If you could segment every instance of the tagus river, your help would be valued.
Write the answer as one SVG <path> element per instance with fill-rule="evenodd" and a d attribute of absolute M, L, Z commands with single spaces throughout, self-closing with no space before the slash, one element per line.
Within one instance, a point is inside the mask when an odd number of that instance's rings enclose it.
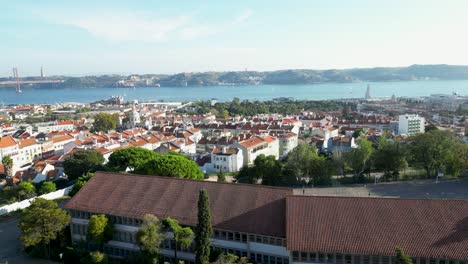
<path fill-rule="evenodd" d="M 367 85 L 371 85 L 371 97 L 390 97 L 394 94 L 398 97 L 412 97 L 427 96 L 433 94 L 450 94 L 454 92 L 463 95 L 468 95 L 468 80 L 433 81 L 372 82 L 360 83 L 331 83 L 300 85 L 257 85 L 235 86 L 203 86 L 181 87 L 156 87 L 134 88 L 34 88 L 23 86 L 23 92 L 18 94 L 14 88 L 0 88 L 0 104 L 54 103 L 63 102 L 91 102 L 115 96 L 124 96 L 126 100 L 137 100 L 144 101 L 153 100 L 176 101 L 189 101 L 216 98 L 220 101 L 228 101 L 236 97 L 251 100 L 268 100 L 280 97 L 292 97 L 298 99 L 318 100 L 348 98 L 360 98 L 364 97 Z"/>

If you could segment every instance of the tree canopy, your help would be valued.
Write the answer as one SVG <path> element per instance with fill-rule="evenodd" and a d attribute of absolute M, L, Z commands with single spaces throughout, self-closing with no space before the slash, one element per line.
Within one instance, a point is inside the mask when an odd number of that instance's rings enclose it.
<path fill-rule="evenodd" d="M 12 177 L 13 175 L 12 176 L 13 161 L 11 157 L 9 156 L 4 156 L 2 159 L 2 164 L 4 167 L 4 172 L 7 177 Z"/>
<path fill-rule="evenodd" d="M 402 248 L 398 247 L 394 250 L 396 251 L 396 255 L 395 264 L 413 264 L 413 262 L 409 256 L 405 254 Z"/>
<path fill-rule="evenodd" d="M 164 239 L 165 239 L 163 231 L 163 227 L 162 224 L 156 216 L 150 214 L 146 214 L 143 219 L 143 222 L 136 234 L 137 242 L 140 248 L 147 259 L 156 259 L 159 254 L 160 246 Z"/>
<path fill-rule="evenodd" d="M 95 150 L 79 150 L 73 154 L 64 161 L 64 171 L 67 176 L 72 180 L 76 179 L 81 176 L 86 174 L 89 172 L 93 172 L 100 168 L 105 161 L 103 155 Z"/>
<path fill-rule="evenodd" d="M 372 143 L 364 137 L 359 138 L 357 143 L 359 147 L 351 149 L 351 151 L 344 154 L 344 160 L 346 165 L 350 167 L 353 173 L 353 177 L 357 180 L 357 178 L 362 176 L 365 170 L 369 168 L 369 163 L 373 150 Z"/>
<path fill-rule="evenodd" d="M 408 145 L 410 153 L 410 160 L 418 166 L 423 168 L 426 172 L 426 177 L 434 176 L 441 171 L 446 171 L 446 164 L 452 157 L 454 148 L 455 150 L 456 141 L 454 137 L 447 132 L 436 130 L 432 130 L 426 133 L 420 133 L 413 136 L 408 139 Z"/>
<path fill-rule="evenodd" d="M 184 227 L 180 226 L 179 222 L 176 220 L 172 218 L 169 217 L 164 220 L 164 223 L 166 227 L 169 231 L 173 233 L 174 237 L 173 238 L 175 243 L 174 254 L 175 263 L 178 263 L 178 259 L 177 254 L 179 248 L 183 249 L 187 249 L 192 245 L 194 237 L 194 233 L 190 227 Z"/>
<path fill-rule="evenodd" d="M 46 256 L 49 256 L 47 246 L 52 240 L 56 239 L 58 235 L 70 222 L 70 216 L 63 210 L 59 208 L 56 202 L 40 198 L 38 198 L 33 201 L 29 207 L 24 209 L 20 217 L 19 227 L 22 233 L 20 239 L 24 247 L 35 246 L 41 244 L 44 246 L 44 251 Z"/>
<path fill-rule="evenodd" d="M 98 113 L 100 114 L 95 115 L 94 118 L 94 123 L 92 129 L 93 132 L 97 132 L 101 131 L 105 132 L 116 129 L 118 121 L 118 114 L 117 114 Z"/>
<path fill-rule="evenodd" d="M 180 178 L 193 179 L 203 179 L 204 177 L 203 172 L 198 168 L 198 164 L 182 155 L 174 153 L 167 153 L 169 154 L 157 155 L 143 164 L 144 165 L 139 166 L 135 172 L 139 174 L 176 177 Z"/>
<path fill-rule="evenodd" d="M 113 225 L 104 213 L 99 215 L 91 215 L 88 225 L 88 230 L 87 237 L 88 241 L 93 243 L 101 248 L 104 243 L 112 239 L 113 231 Z"/>
<path fill-rule="evenodd" d="M 139 167 L 143 165 L 150 160 L 155 159 L 157 155 L 154 151 L 139 147 L 130 147 L 128 148 L 120 149 L 114 152 L 110 155 L 109 160 L 107 166 L 111 169 L 119 171 L 124 171 L 128 168 L 130 171 L 134 171 Z"/>
<path fill-rule="evenodd" d="M 33 197 L 36 196 L 36 189 L 34 185 L 29 181 L 22 181 L 18 186 L 17 192 L 18 200 L 28 199 Z"/>
<path fill-rule="evenodd" d="M 39 191 L 40 195 L 45 194 L 56 191 L 56 186 L 54 182 L 48 181 L 46 181 L 42 183 L 40 188 Z"/>

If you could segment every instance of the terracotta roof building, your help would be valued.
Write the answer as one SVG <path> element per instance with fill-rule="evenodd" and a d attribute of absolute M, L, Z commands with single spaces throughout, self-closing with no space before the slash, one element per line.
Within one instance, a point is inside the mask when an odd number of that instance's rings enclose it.
<path fill-rule="evenodd" d="M 456 200 L 327 197 L 293 196 L 292 189 L 254 185 L 232 184 L 152 176 L 106 173 L 96 174 L 65 206 L 72 216 L 71 226 L 72 238 L 75 242 L 86 238 L 88 220 L 91 214 L 106 214 L 114 224 L 114 238 L 104 246 L 105 252 L 113 257 L 123 257 L 139 249 L 135 242 L 135 235 L 144 215 L 150 213 L 161 219 L 169 216 L 188 226 L 196 226 L 198 193 L 201 188 L 208 191 L 212 216 L 213 233 L 211 247 L 250 258 L 252 262 L 273 264 L 306 263 L 366 264 L 392 264 L 395 260 L 395 247 L 399 246 L 419 264 L 466 264 L 468 260 L 468 201 Z M 171 244 L 164 242 L 160 253 L 170 262 L 173 255 Z M 188 263 L 193 263 L 194 253 L 184 251 L 178 256 Z"/>

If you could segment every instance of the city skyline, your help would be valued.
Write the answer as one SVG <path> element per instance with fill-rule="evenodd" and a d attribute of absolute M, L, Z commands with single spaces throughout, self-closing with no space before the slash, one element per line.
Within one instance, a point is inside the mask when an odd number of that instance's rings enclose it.
<path fill-rule="evenodd" d="M 0 63 L 0 76 L 11 76 L 11 68 L 19 67 L 21 76 L 38 76 L 42 65 L 47 75 L 79 75 L 109 73 L 166 73 L 239 70 L 245 69 L 262 71 L 299 68 L 322 69 L 387 66 L 405 66 L 413 64 L 467 64 L 468 58 L 463 52 L 468 43 L 464 27 L 468 22 L 464 14 L 468 4 L 462 1 L 393 1 L 389 3 L 358 0 L 344 3 L 337 1 L 322 2 L 296 1 L 285 3 L 277 1 L 225 2 L 204 1 L 180 4 L 143 1 L 136 7 L 128 1 L 63 3 L 55 1 L 44 1 L 40 3 L 28 1 L 4 3 L 4 15 L 0 18 L 0 22 L 6 26 L 0 29 L 3 39 L 0 48 L 3 54 Z"/>

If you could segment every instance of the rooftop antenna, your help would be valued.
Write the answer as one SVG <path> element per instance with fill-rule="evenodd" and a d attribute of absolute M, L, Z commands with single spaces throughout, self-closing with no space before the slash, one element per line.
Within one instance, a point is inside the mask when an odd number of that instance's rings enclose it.
<path fill-rule="evenodd" d="M 18 68 L 16 67 L 14 67 L 13 70 L 13 77 L 16 81 L 16 92 L 18 93 L 22 93 L 21 87 L 20 85 L 20 81 L 18 72 Z"/>

